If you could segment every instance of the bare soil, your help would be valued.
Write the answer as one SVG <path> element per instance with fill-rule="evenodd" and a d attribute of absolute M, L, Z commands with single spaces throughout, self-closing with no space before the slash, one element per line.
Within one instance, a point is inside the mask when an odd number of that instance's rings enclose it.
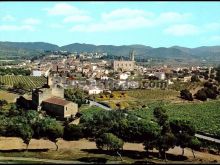
<path fill-rule="evenodd" d="M 65 150 L 63 151 L 73 150 L 77 151 L 81 150 L 92 149 L 97 149 L 96 146 L 95 142 L 90 141 L 85 139 L 83 139 L 76 141 L 66 141 L 62 139 L 59 139 L 57 143 L 59 147 L 59 150 Z M 220 156 L 218 155 L 211 154 L 206 152 L 202 152 L 194 151 L 196 158 L 195 160 L 194 158 L 191 149 L 186 148 L 185 151 L 184 156 L 186 156 L 188 160 L 188 161 L 199 162 L 211 162 L 220 163 Z M 26 144 L 23 143 L 22 139 L 14 137 L 0 137 L 0 150 L 3 151 L 21 149 L 19 150 L 26 149 Z M 33 138 L 30 142 L 28 149 L 46 149 L 55 150 L 56 148 L 55 144 L 51 141 L 42 139 L 38 140 Z M 143 146 L 142 144 L 132 143 L 125 143 L 123 148 L 124 150 L 137 151 L 145 151 Z M 171 149 L 166 153 L 170 154 L 175 155 L 177 156 L 182 154 L 182 149 L 178 147 L 174 147 L 176 148 Z M 157 150 L 153 150 L 152 153 L 157 153 Z"/>

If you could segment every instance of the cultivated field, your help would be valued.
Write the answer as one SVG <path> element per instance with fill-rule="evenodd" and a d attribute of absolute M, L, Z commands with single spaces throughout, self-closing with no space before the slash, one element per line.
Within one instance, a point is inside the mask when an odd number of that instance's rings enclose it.
<path fill-rule="evenodd" d="M 111 108 L 114 109 L 120 108 L 134 109 L 138 109 L 143 107 L 141 106 L 145 106 L 148 104 L 156 101 L 169 102 L 179 102 L 183 101 L 177 96 L 179 96 L 179 92 L 174 90 L 168 89 L 164 90 L 160 89 L 134 89 L 136 90 L 122 91 L 115 91 L 110 95 L 105 95 L 97 96 L 96 99 L 98 101 L 102 101 L 108 103 Z"/>
<path fill-rule="evenodd" d="M 41 77 L 27 76 L 13 76 L 9 75 L 11 76 L 0 76 L 0 82 L 6 84 L 4 85 L 13 86 L 15 84 L 20 83 L 18 82 L 25 84 L 28 88 L 32 88 L 39 87 L 46 83 L 46 79 L 45 77 Z"/>
<path fill-rule="evenodd" d="M 15 101 L 18 96 L 17 94 L 7 92 L 7 91 L 0 90 L 0 99 L 6 100 L 6 101 L 10 103 L 15 102 Z"/>
<path fill-rule="evenodd" d="M 174 90 L 169 90 L 153 89 L 138 89 L 134 90 L 126 91 L 125 93 L 129 96 L 138 100 L 171 100 L 177 98 L 177 97 L 179 94 L 179 92 Z"/>
<path fill-rule="evenodd" d="M 215 134 L 220 131 L 220 100 L 214 100 L 212 101 L 196 103 L 177 103 L 179 104 L 169 103 L 161 104 L 162 108 L 163 106 L 167 111 L 168 116 L 169 114 L 170 119 L 182 119 L 191 121 L 194 124 L 198 131 L 201 131 L 213 134 Z M 130 111 L 130 112 L 135 114 L 140 117 L 145 118 L 152 119 L 153 117 L 153 110 L 156 106 L 160 105 L 159 104 L 155 102 L 154 104 L 151 104 L 146 108 L 138 110 Z"/>
<path fill-rule="evenodd" d="M 206 102 L 181 103 L 177 103 L 163 102 L 157 101 L 150 103 L 146 104 L 145 108 L 140 107 L 138 110 L 138 108 L 131 110 L 128 111 L 128 113 L 131 113 L 142 118 L 148 119 L 149 120 L 153 119 L 153 111 L 155 107 L 161 106 L 165 108 L 166 109 L 170 119 L 182 119 L 191 121 L 198 131 L 201 131 L 213 134 L 217 134 L 220 130 L 220 100 L 214 100 Z M 98 112 L 96 111 L 100 111 L 100 108 L 96 107 L 85 107 L 80 110 L 82 114 L 84 114 L 87 116 L 92 116 L 92 114 Z"/>

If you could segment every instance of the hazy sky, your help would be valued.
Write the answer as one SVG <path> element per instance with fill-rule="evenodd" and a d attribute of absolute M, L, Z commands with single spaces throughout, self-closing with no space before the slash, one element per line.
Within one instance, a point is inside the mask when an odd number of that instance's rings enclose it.
<path fill-rule="evenodd" d="M 190 47 L 209 46 L 220 45 L 220 2 L 162 2 L 121 2 L 88 2 L 60 2 L 0 2 L 0 41 L 33 42 L 40 41 L 52 43 L 61 46 L 73 43 L 84 43 L 100 45 L 118 45 L 141 44 L 156 47 L 168 47 L 176 45 Z"/>

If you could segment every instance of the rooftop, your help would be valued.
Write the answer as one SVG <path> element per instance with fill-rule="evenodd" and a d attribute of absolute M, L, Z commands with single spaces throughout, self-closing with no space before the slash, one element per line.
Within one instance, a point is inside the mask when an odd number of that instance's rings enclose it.
<path fill-rule="evenodd" d="M 64 106 L 72 102 L 70 101 L 68 101 L 64 99 L 57 97 L 52 97 L 43 101 L 44 102 L 54 104 Z"/>

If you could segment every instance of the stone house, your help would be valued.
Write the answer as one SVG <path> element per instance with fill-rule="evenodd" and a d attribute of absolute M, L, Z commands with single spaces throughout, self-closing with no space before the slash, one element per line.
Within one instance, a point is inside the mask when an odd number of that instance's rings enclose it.
<path fill-rule="evenodd" d="M 58 97 L 52 97 L 48 99 L 47 99 L 42 102 L 42 109 L 44 110 L 53 116 L 57 118 L 64 119 L 62 118 L 67 118 L 75 117 L 75 115 L 78 111 L 78 106 L 77 104 Z"/>

